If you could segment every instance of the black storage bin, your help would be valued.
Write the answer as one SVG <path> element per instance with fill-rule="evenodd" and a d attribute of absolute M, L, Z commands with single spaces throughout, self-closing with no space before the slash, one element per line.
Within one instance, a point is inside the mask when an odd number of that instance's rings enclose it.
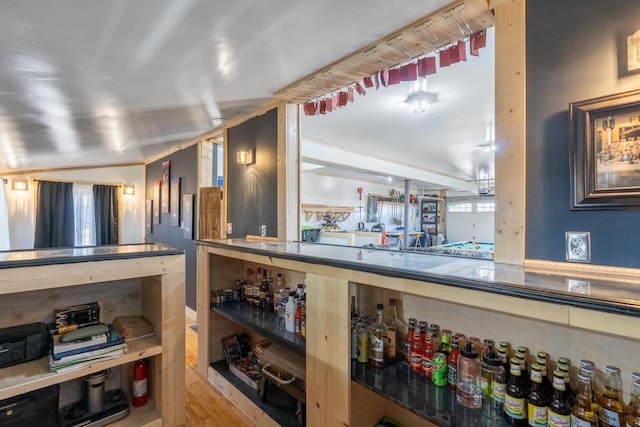
<path fill-rule="evenodd" d="M 51 386 L 13 397 L 4 400 L 0 400 L 0 427 L 22 427 L 27 426 L 50 427 L 60 427 L 59 408 L 59 385 L 56 384 Z"/>
<path fill-rule="evenodd" d="M 312 228 L 310 229 L 302 229 L 302 241 L 309 242 L 317 242 L 319 238 L 319 234 L 320 230 L 319 228 Z"/>

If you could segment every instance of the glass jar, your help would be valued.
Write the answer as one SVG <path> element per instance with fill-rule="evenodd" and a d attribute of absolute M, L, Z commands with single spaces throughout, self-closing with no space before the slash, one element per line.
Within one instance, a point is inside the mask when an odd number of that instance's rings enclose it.
<path fill-rule="evenodd" d="M 458 357 L 457 380 L 458 381 L 456 395 L 458 403 L 468 408 L 480 408 L 482 403 L 482 396 L 479 384 L 480 368 L 480 363 L 478 357 L 478 353 L 473 346 L 473 343 L 469 341 L 466 346 L 462 348 Z"/>

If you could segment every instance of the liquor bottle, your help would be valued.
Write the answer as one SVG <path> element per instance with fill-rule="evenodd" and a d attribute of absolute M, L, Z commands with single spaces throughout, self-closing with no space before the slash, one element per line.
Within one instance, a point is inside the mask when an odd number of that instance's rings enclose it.
<path fill-rule="evenodd" d="M 422 362 L 422 368 L 423 374 L 427 379 L 431 379 L 432 371 L 433 367 L 432 365 L 433 359 L 433 355 L 435 352 L 435 348 L 433 344 L 433 339 L 430 333 L 426 334 L 425 342 L 423 347 Z"/>
<path fill-rule="evenodd" d="M 389 300 L 390 312 L 385 323 L 389 326 L 394 325 L 396 330 L 396 343 L 395 356 L 394 361 L 402 360 L 403 352 L 403 346 L 402 344 L 407 334 L 407 327 L 405 323 L 398 317 L 397 312 L 397 301 L 391 297 Z"/>
<path fill-rule="evenodd" d="M 548 377 L 547 360 L 547 352 L 537 352 L 536 363 L 540 366 L 541 370 L 541 387 L 542 393 L 546 399 L 551 400 L 553 393 L 553 389 L 552 384 Z"/>
<path fill-rule="evenodd" d="M 269 291 L 269 282 L 267 278 L 267 270 L 263 268 L 262 272 L 263 276 L 262 277 L 262 282 L 260 283 L 259 292 L 259 308 L 264 309 L 266 309 L 265 302 L 266 296 Z"/>
<path fill-rule="evenodd" d="M 295 332 L 295 312 L 296 308 L 295 297 L 295 292 L 290 292 L 287 301 L 286 305 L 285 320 L 285 327 L 286 331 L 293 333 Z"/>
<path fill-rule="evenodd" d="M 383 322 L 385 329 L 384 336 L 385 334 L 384 348 L 385 356 L 387 363 L 391 363 L 397 361 L 400 354 L 399 347 L 399 338 L 398 340 L 399 331 L 395 316 L 388 316 L 388 322 Z M 392 310 L 395 310 L 395 299 L 390 299 L 390 304 L 392 300 L 393 302 Z"/>
<path fill-rule="evenodd" d="M 441 340 L 440 341 L 439 352 L 443 353 L 448 356 L 451 351 L 451 330 L 447 329 L 443 329 L 442 332 Z"/>
<path fill-rule="evenodd" d="M 531 389 L 527 397 L 527 406 L 528 422 L 529 426 L 538 426 L 542 427 L 547 426 L 548 418 L 548 407 L 551 397 L 546 395 L 542 387 L 542 366 L 536 363 L 531 366 L 530 381 L 531 379 Z"/>
<path fill-rule="evenodd" d="M 385 343 L 385 326 L 383 322 L 383 304 L 377 304 L 377 320 L 371 327 L 369 336 L 370 338 L 370 354 L 369 356 L 371 365 L 375 367 L 384 367 L 386 363 L 385 362 L 384 341 Z"/>
<path fill-rule="evenodd" d="M 451 351 L 447 358 L 447 380 L 449 387 L 455 390 L 457 388 L 458 380 L 458 360 L 460 352 L 459 349 L 459 336 L 455 334 L 452 338 L 451 347 Z M 477 358 L 477 351 L 476 356 Z"/>
<path fill-rule="evenodd" d="M 504 404 L 504 415 L 505 421 L 509 424 L 519 427 L 527 426 L 526 407 L 525 403 L 526 391 L 521 376 L 520 360 L 515 357 L 511 359 L 509 382 L 506 389 Z"/>
<path fill-rule="evenodd" d="M 278 313 L 279 317 L 280 309 L 280 302 L 281 292 L 284 288 L 284 281 L 282 273 L 278 273 L 276 277 L 275 285 L 273 291 L 273 300 L 274 312 Z"/>
<path fill-rule="evenodd" d="M 415 324 L 413 331 L 413 338 L 411 342 L 410 358 L 409 365 L 411 370 L 416 373 L 422 374 L 423 341 L 421 339 L 421 332 L 419 326 Z"/>
<path fill-rule="evenodd" d="M 600 427 L 622 427 L 624 422 L 623 418 L 623 405 L 621 401 L 622 389 L 622 384 L 620 376 L 620 372 L 618 368 L 613 366 L 606 366 L 605 371 L 605 382 L 603 392 L 598 402 L 599 409 L 598 417 Z"/>
<path fill-rule="evenodd" d="M 548 408 L 548 427 L 565 427 L 570 425 L 571 419 L 571 406 L 567 399 L 565 385 L 565 374 L 559 370 L 555 370 L 553 374 L 553 384 L 554 394 Z"/>
<path fill-rule="evenodd" d="M 637 377 L 633 383 L 632 387 L 633 393 L 631 396 L 631 409 L 629 413 L 627 418 L 626 427 L 640 427 L 640 376 Z M 634 373 L 633 375 L 634 377 L 638 374 Z"/>
<path fill-rule="evenodd" d="M 571 426 L 576 427 L 598 427 L 597 415 L 594 411 L 592 405 L 592 393 L 590 376 L 582 371 L 578 376 L 578 382 L 576 390 L 576 401 L 572 408 L 571 417 Z"/>
<path fill-rule="evenodd" d="M 632 373 L 630 393 L 630 400 L 629 404 L 625 407 L 624 411 L 624 415 L 628 418 L 631 413 L 633 412 L 633 408 L 635 404 L 640 404 L 640 400 L 638 398 L 640 395 L 640 391 L 636 383 L 640 383 L 640 371 Z"/>
<path fill-rule="evenodd" d="M 355 296 L 351 296 L 351 318 L 357 318 L 358 316 L 356 305 L 356 298 Z"/>

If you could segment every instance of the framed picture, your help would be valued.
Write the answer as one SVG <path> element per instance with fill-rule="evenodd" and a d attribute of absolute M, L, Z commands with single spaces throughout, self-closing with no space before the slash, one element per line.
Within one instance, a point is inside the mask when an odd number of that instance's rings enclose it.
<path fill-rule="evenodd" d="M 155 181 L 154 184 L 153 200 L 152 204 L 153 212 L 153 224 L 160 224 L 160 208 L 161 186 L 161 181 Z"/>
<path fill-rule="evenodd" d="M 169 190 L 169 183 L 170 161 L 166 161 L 162 163 L 161 174 L 161 190 L 162 188 L 161 203 L 162 208 L 161 211 L 163 213 L 169 213 L 169 206 L 170 201 Z"/>
<path fill-rule="evenodd" d="M 570 209 L 575 210 L 620 209 L 640 209 L 640 90 L 569 104 L 570 129 L 570 163 L 571 195 Z"/>
<path fill-rule="evenodd" d="M 153 200 L 146 200 L 145 219 L 146 231 L 147 235 L 153 233 Z"/>
<path fill-rule="evenodd" d="M 182 226 L 183 230 L 183 238 L 193 240 L 194 236 L 193 230 L 194 212 L 194 194 L 184 194 L 183 197 L 183 222 Z"/>
<path fill-rule="evenodd" d="M 170 200 L 171 212 L 170 217 L 171 215 L 171 226 L 179 226 L 180 224 L 179 220 L 180 216 L 180 191 L 181 179 L 182 178 L 179 177 L 171 179 Z"/>

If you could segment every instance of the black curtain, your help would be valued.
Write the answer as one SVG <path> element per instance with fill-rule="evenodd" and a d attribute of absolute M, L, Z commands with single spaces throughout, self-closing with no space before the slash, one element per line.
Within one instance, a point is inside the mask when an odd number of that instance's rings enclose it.
<path fill-rule="evenodd" d="M 95 210 L 96 245 L 101 245 L 118 244 L 118 187 L 107 185 L 94 185 L 93 189 Z"/>
<path fill-rule="evenodd" d="M 73 247 L 75 242 L 74 228 L 75 228 L 74 220 L 73 183 L 38 181 L 35 233 L 35 238 L 34 247 L 39 248 L 62 247 Z"/>

